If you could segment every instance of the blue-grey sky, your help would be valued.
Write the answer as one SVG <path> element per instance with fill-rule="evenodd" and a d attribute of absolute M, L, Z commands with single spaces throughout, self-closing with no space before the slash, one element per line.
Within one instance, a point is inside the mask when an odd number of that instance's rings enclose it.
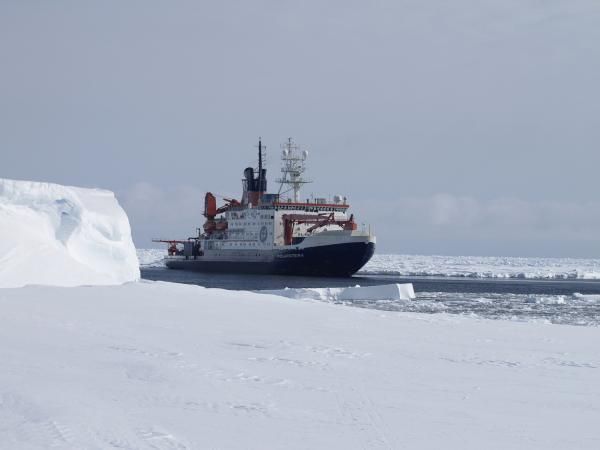
<path fill-rule="evenodd" d="M 242 169 L 254 160 L 258 135 L 267 143 L 271 186 L 274 190 L 280 144 L 290 135 L 310 152 L 308 176 L 315 181 L 304 193 L 347 195 L 360 222 L 371 223 L 378 236 L 380 252 L 440 254 L 600 256 L 600 205 L 598 183 L 600 160 L 600 2 L 596 0 L 533 0 L 229 1 L 0 1 L 0 176 L 114 189 L 130 217 L 137 246 L 148 247 L 153 236 L 186 237 L 200 224 L 204 191 L 208 190 L 225 195 L 239 195 Z"/>

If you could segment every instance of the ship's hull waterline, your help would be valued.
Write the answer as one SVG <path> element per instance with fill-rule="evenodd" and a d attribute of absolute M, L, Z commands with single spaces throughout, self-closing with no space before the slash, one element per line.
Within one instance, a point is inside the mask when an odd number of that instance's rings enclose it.
<path fill-rule="evenodd" d="M 367 263 L 374 253 L 375 247 L 375 242 L 355 242 L 277 251 L 269 253 L 261 252 L 256 254 L 255 257 L 242 260 L 225 256 L 212 257 L 208 255 L 195 257 L 184 257 L 168 258 L 166 264 L 168 268 L 207 272 L 262 274 L 291 275 L 333 277 L 348 277 L 354 274 Z"/>

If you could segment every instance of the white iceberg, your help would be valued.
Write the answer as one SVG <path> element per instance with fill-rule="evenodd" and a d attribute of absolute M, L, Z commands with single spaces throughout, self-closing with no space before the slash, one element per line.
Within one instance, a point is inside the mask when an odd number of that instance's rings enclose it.
<path fill-rule="evenodd" d="M 140 276 L 139 265 L 132 239 L 128 218 L 112 192 L 106 190 L 69 187 L 48 183 L 0 179 L 0 287 L 17 287 L 34 284 L 65 286 L 92 285 L 112 285 L 138 280 Z"/>

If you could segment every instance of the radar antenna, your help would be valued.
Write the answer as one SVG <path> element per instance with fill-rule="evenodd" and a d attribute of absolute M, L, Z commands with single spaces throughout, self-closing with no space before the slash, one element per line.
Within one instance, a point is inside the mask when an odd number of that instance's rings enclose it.
<path fill-rule="evenodd" d="M 293 201 L 297 203 L 300 201 L 300 190 L 303 184 L 306 184 L 312 182 L 302 178 L 302 176 L 305 171 L 305 162 L 308 155 L 308 151 L 301 151 L 300 147 L 292 141 L 290 137 L 287 142 L 282 145 L 282 152 L 281 156 L 282 164 L 281 172 L 283 174 L 281 178 L 276 181 L 280 183 L 279 195 L 280 195 L 284 185 L 291 186 L 291 190 L 293 190 Z"/>

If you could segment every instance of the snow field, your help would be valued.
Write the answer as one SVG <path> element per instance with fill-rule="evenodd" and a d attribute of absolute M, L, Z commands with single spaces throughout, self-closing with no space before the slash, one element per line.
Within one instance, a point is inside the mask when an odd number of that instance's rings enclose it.
<path fill-rule="evenodd" d="M 62 286 L 119 284 L 140 279 L 139 264 L 131 237 L 130 222 L 111 191 L 70 187 L 47 183 L 0 179 L 0 281 L 0 287 L 16 287 L 33 284 L 56 285 Z"/>
<path fill-rule="evenodd" d="M 599 448 L 600 362 L 600 328 L 482 320 L 458 316 L 389 312 L 347 307 L 321 302 L 156 282 L 141 282 L 109 287 L 30 287 L 0 290 L 0 447 L 14 449 L 102 449 L 113 448 L 150 449 L 378 448 L 595 449 Z"/>

